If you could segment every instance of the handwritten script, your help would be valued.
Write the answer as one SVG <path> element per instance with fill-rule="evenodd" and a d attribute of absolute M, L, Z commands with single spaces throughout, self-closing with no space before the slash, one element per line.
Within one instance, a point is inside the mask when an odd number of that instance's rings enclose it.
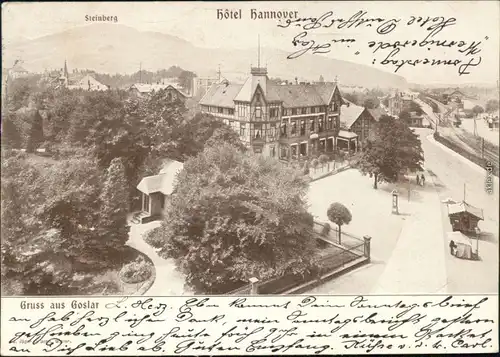
<path fill-rule="evenodd" d="M 393 353 L 494 352 L 498 347 L 497 297 L 449 296 L 383 297 L 351 296 L 225 297 L 119 298 L 115 297 L 81 298 L 20 299 L 4 298 L 2 302 L 2 355 L 109 355 L 194 354 L 198 355 L 233 354 L 330 354 Z"/>
<path fill-rule="evenodd" d="M 457 19 L 453 17 L 437 16 L 409 16 L 405 18 L 389 18 L 372 16 L 366 11 L 360 10 L 351 16 L 345 18 L 336 16 L 332 10 L 316 17 L 286 19 L 279 22 L 277 26 L 281 28 L 298 28 L 298 32 L 293 38 L 291 42 L 296 51 L 288 55 L 287 59 L 295 59 L 307 53 L 314 54 L 324 54 L 339 50 L 339 46 L 353 49 L 355 55 L 359 55 L 362 51 L 367 52 L 373 56 L 372 64 L 379 64 L 388 67 L 395 72 L 406 66 L 438 66 L 455 67 L 460 76 L 470 74 L 473 68 L 479 66 L 482 60 L 481 53 L 484 41 L 488 40 L 488 35 L 479 40 L 467 41 L 460 39 L 446 37 L 449 29 L 457 24 Z M 368 31 L 364 37 L 370 40 L 360 41 L 352 36 L 338 38 L 344 32 L 359 32 Z M 402 37 L 397 39 L 399 28 L 409 28 L 412 38 Z M 406 50 L 411 50 L 412 55 L 405 57 Z"/>

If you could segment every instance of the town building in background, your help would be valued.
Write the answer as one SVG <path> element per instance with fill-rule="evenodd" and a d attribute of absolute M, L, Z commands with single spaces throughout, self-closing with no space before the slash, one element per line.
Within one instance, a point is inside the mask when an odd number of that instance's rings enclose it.
<path fill-rule="evenodd" d="M 8 72 L 11 78 L 15 79 L 19 78 L 23 78 L 29 76 L 30 73 L 22 66 L 21 61 L 19 61 L 19 60 L 15 62 L 12 68 Z"/>
<path fill-rule="evenodd" d="M 414 92 L 404 92 L 398 91 L 388 98 L 388 107 L 389 115 L 397 117 L 404 111 L 410 111 L 414 100 L 418 98 L 418 93 Z"/>
<path fill-rule="evenodd" d="M 315 84 L 305 83 L 276 83 L 270 80 L 267 75 L 267 67 L 252 67 L 250 75 L 243 84 L 237 84 L 224 80 L 219 83 L 212 85 L 200 101 L 200 112 L 210 114 L 222 120 L 236 131 L 244 143 L 255 152 L 286 160 L 310 156 L 322 151 L 333 152 L 336 145 L 335 134 L 339 130 L 341 106 L 343 100 L 336 83 L 319 83 Z"/>
<path fill-rule="evenodd" d="M 340 118 L 340 128 L 337 139 L 337 146 L 339 150 L 350 152 L 354 150 L 355 151 L 362 147 L 363 143 L 368 139 L 373 139 L 375 134 L 375 126 L 382 115 L 386 114 L 382 108 L 370 109 L 352 103 L 344 99 L 344 104 L 342 107 L 342 114 Z"/>
<path fill-rule="evenodd" d="M 44 81 L 56 88 L 66 88 L 72 90 L 95 91 L 104 91 L 109 90 L 109 86 L 98 81 L 90 74 L 84 72 L 80 72 L 76 69 L 70 74 L 68 70 L 67 61 L 64 62 L 64 67 L 58 70 L 45 70 L 42 76 L 42 81 Z"/>
<path fill-rule="evenodd" d="M 137 83 L 130 86 L 128 90 L 130 94 L 136 97 L 143 97 L 148 96 L 157 91 L 164 90 L 167 92 L 166 96 L 168 101 L 172 101 L 179 100 L 185 102 L 187 98 L 190 98 L 190 95 L 183 90 L 178 84 L 171 82 L 158 82 L 153 84 L 141 83 Z"/>

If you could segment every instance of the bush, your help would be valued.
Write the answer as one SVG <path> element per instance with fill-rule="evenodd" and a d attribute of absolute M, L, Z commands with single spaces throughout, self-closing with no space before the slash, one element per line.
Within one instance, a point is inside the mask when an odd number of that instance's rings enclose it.
<path fill-rule="evenodd" d="M 159 248 L 163 246 L 161 245 L 164 244 L 164 239 L 161 228 L 160 227 L 156 227 L 145 234 L 144 241 L 150 245 L 155 248 Z"/>
<path fill-rule="evenodd" d="M 326 236 L 330 233 L 331 227 L 329 223 L 325 223 L 323 226 L 321 233 L 321 235 Z"/>
<path fill-rule="evenodd" d="M 120 272 L 120 277 L 123 282 L 131 284 L 138 283 L 142 282 L 149 278 L 152 274 L 152 265 L 144 260 L 144 258 L 140 257 L 134 261 L 125 265 Z"/>

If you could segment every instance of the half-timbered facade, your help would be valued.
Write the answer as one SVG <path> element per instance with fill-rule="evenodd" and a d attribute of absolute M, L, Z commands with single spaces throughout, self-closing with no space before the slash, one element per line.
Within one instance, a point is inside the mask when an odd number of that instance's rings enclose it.
<path fill-rule="evenodd" d="M 262 153 L 267 156 L 278 157 L 285 160 L 309 156 L 320 151 L 332 152 L 336 146 L 335 137 L 339 129 L 341 105 L 343 101 L 337 85 L 332 83 L 306 84 L 290 84 L 280 85 L 269 80 L 266 68 L 252 67 L 251 76 L 242 84 L 237 84 L 226 81 L 213 85 L 200 101 L 200 108 L 202 112 L 211 114 L 222 120 L 236 131 L 243 142 L 256 153 Z"/>

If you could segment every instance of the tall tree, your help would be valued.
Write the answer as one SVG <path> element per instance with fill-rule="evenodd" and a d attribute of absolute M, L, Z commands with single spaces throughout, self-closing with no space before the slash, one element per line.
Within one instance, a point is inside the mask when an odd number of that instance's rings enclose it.
<path fill-rule="evenodd" d="M 26 152 L 30 153 L 35 151 L 43 142 L 44 140 L 43 123 L 43 119 L 41 115 L 39 110 L 35 110 L 32 118 L 31 127 L 28 136 L 26 147 Z"/>
<path fill-rule="evenodd" d="M 232 145 L 224 144 L 219 146 L 209 147 L 199 155 L 186 161 L 178 179 L 175 191 L 167 208 L 166 219 L 150 240 L 162 255 L 174 258 L 178 267 L 186 276 L 187 283 L 197 291 L 207 293 L 222 293 L 230 289 L 233 283 L 247 282 L 250 277 L 264 279 L 290 272 L 299 274 L 308 272 L 311 266 L 315 244 L 312 235 L 313 218 L 307 211 L 305 197 L 307 183 L 299 171 L 284 166 L 274 159 L 243 153 Z"/>
<path fill-rule="evenodd" d="M 2 115 L 1 128 L 1 143 L 2 147 L 10 149 L 15 148 L 15 149 L 20 148 L 22 143 L 21 136 L 19 129 L 15 123 L 15 116 L 12 112 L 8 112 L 4 114 L 6 115 Z"/>
<path fill-rule="evenodd" d="M 357 166 L 361 173 L 374 178 L 374 187 L 376 190 L 378 182 L 393 182 L 397 181 L 399 175 L 409 170 L 412 171 L 421 170 L 424 158 L 420 140 L 417 134 L 403 122 L 390 116 L 382 116 L 379 121 L 376 128 L 376 136 L 372 139 L 368 139 L 362 150 Z"/>
<path fill-rule="evenodd" d="M 128 194 L 129 196 L 127 181 L 125 175 L 125 167 L 121 158 L 114 158 L 111 162 L 107 170 L 103 189 L 100 196 L 102 204 L 100 212 L 99 230 L 99 234 L 106 243 L 107 246 L 119 251 L 124 245 L 128 239 L 129 228 L 127 223 L 128 203 Z"/>

